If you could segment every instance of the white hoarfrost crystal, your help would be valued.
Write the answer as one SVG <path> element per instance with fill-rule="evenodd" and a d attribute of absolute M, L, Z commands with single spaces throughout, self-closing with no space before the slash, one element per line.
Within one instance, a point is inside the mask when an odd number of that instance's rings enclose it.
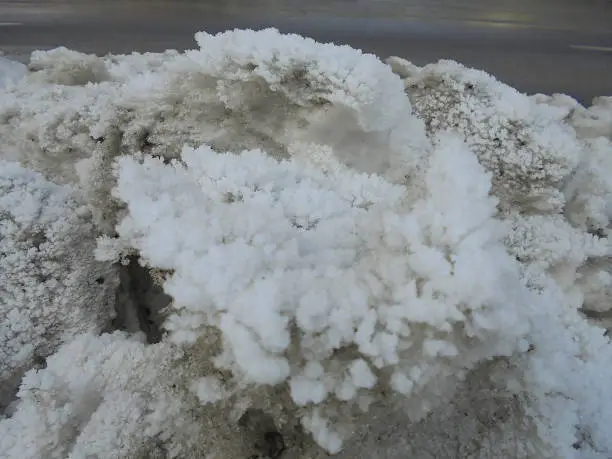
<path fill-rule="evenodd" d="M 81 181 L 86 192 L 95 195 L 101 191 L 98 182 L 90 183 L 81 172 L 97 177 L 109 175 L 111 159 L 118 154 L 142 152 L 166 158 L 174 158 L 185 144 L 195 147 L 206 143 L 218 151 L 240 151 L 244 149 L 261 148 L 278 157 L 288 156 L 290 144 L 298 141 L 323 143 L 334 147 L 335 154 L 358 169 L 370 172 L 386 172 L 396 181 L 413 174 L 428 145 L 421 121 L 411 115 L 410 101 L 401 95 L 402 81 L 375 57 L 350 48 L 318 43 L 296 35 L 282 35 L 270 29 L 257 32 L 240 30 L 216 35 L 197 34 L 200 48 L 182 54 L 174 53 L 100 57 L 80 54 L 62 48 L 33 54 L 30 74 L 18 85 L 4 91 L 0 108 L 0 135 L 5 143 L 16 148 L 19 161 L 58 180 L 73 182 Z M 114 223 L 112 215 L 105 215 L 102 225 Z M 95 209 L 97 198 L 89 204 Z"/>
<path fill-rule="evenodd" d="M 29 70 L 35 73 L 30 77 L 32 81 L 37 81 L 68 86 L 84 86 L 90 83 L 98 83 L 107 80 L 110 76 L 104 62 L 100 59 L 93 55 L 85 55 L 79 52 L 70 50 L 64 47 L 60 47 L 49 51 L 34 51 L 30 57 Z"/>
<path fill-rule="evenodd" d="M 524 271 L 531 286 L 536 285 L 535 276 L 552 276 L 573 300 L 569 302 L 585 310 L 600 313 L 609 310 L 612 290 L 612 265 L 609 261 L 611 246 L 608 238 L 612 209 L 612 145 L 607 127 L 612 116 L 612 110 L 609 98 L 598 98 L 588 111 L 568 96 L 557 95 L 550 97 L 539 95 L 530 98 L 499 82 L 484 72 L 466 68 L 452 61 L 443 61 L 420 68 L 402 59 L 390 58 L 388 62 L 397 74 L 405 78 L 406 91 L 417 113 L 424 119 L 430 135 L 446 129 L 461 134 L 477 155 L 481 164 L 493 174 L 493 191 L 500 199 L 500 217 L 508 221 L 509 231 L 506 240 L 509 250 L 524 264 L 528 265 Z M 608 326 L 608 320 L 600 317 L 602 325 Z"/>
<path fill-rule="evenodd" d="M 462 136 L 477 155 L 480 163 L 493 174 L 494 193 L 500 198 L 501 209 L 517 208 L 523 211 L 546 212 L 557 212 L 562 209 L 564 201 L 561 189 L 565 180 L 579 164 L 582 145 L 569 125 L 560 122 L 552 116 L 548 107 L 540 104 L 533 103 L 530 98 L 499 82 L 484 72 L 467 68 L 453 61 L 443 61 L 420 68 L 398 58 L 391 58 L 389 62 L 398 74 L 405 78 L 406 92 L 418 114 L 423 118 L 430 133 L 449 130 Z"/>
<path fill-rule="evenodd" d="M 431 392 L 430 381 L 459 380 L 477 361 L 514 352 L 519 339 L 528 331 L 529 292 L 521 284 L 517 267 L 500 242 L 502 228 L 494 219 L 496 200 L 489 196 L 490 178 L 460 141 L 442 137 L 423 170 L 424 189 L 416 190 L 348 169 L 335 160 L 332 151 L 305 145 L 288 160 L 279 161 L 256 151 L 221 155 L 206 147 L 183 150 L 181 161 L 166 165 L 160 159 L 123 157 L 118 161 L 118 184 L 114 195 L 127 204 L 127 214 L 117 227 L 117 246 L 136 251 L 147 266 L 173 272 L 163 286 L 173 299 L 173 312 L 165 325 L 173 341 L 189 346 L 213 327 L 220 329 L 226 354 L 222 367 L 252 383 L 273 385 L 288 381 L 294 402 L 299 405 L 332 405 L 337 401 L 356 404 L 362 391 L 373 391 L 376 398 L 389 376 L 410 378 L 414 388 L 405 405 L 417 418 L 450 393 Z M 326 432 L 312 432 L 321 445 L 334 452 Z M 461 212 L 462 202 L 471 202 L 471 213 Z M 328 424 L 304 421 L 307 429 Z"/>
<path fill-rule="evenodd" d="M 585 138 L 607 137 L 608 139 L 612 139 L 612 96 L 604 96 L 598 97 L 593 100 L 593 105 L 587 108 L 583 107 L 574 99 L 566 95 L 560 94 L 556 94 L 549 96 L 539 94 L 532 97 L 536 102 L 546 104 L 560 109 L 561 117 L 571 124 L 576 130 L 579 136 Z"/>
<path fill-rule="evenodd" d="M 406 90 L 416 112 L 425 122 L 430 136 L 449 130 L 463 136 L 484 167 L 492 173 L 493 193 L 500 198 L 498 217 L 508 226 L 505 241 L 508 252 L 519 261 L 526 285 L 538 293 L 540 306 L 532 305 L 534 330 L 529 336 L 528 353 L 517 363 L 518 373 L 505 379 L 520 381 L 524 391 L 520 396 L 522 409 L 538 420 L 536 435 L 522 445 L 532 445 L 512 453 L 488 452 L 488 456 L 608 458 L 611 450 L 605 438 L 598 433 L 612 411 L 603 376 L 577 376 L 609 366 L 610 345 L 601 327 L 612 327 L 610 313 L 612 283 L 611 246 L 609 237 L 612 203 L 612 145 L 608 128 L 612 113 L 608 98 L 598 98 L 588 110 L 566 95 L 525 97 L 484 73 L 447 60 L 420 68 L 402 59 L 392 58 L 387 61 L 396 73 L 404 78 Z M 606 399 L 601 409 L 595 409 L 596 400 Z M 597 325 L 592 327 L 585 319 L 585 315 Z M 583 384 L 588 377 L 589 389 Z M 567 370 L 576 365 L 582 369 Z"/>
<path fill-rule="evenodd" d="M 73 341 L 60 348 L 57 353 L 49 358 L 46 369 L 27 373 L 22 381 L 16 410 L 12 417 L 0 422 L 0 457 L 31 459 L 81 459 L 91 457 L 153 457 L 166 458 L 189 457 L 198 441 L 201 429 L 181 397 L 180 391 L 173 390 L 181 380 L 181 373 L 173 370 L 173 362 L 177 357 L 177 352 L 167 345 L 148 345 L 117 332 L 98 337 L 88 334 L 73 337 Z"/>
<path fill-rule="evenodd" d="M 97 332 L 109 327 L 114 314 L 114 294 L 117 283 L 116 273 L 108 263 L 95 261 L 93 252 L 96 242 L 96 234 L 89 211 L 78 199 L 72 189 L 50 183 L 38 174 L 27 170 L 17 164 L 0 160 L 0 402 L 2 406 L 10 401 L 22 373 L 53 353 L 62 342 L 69 341 L 77 334 L 90 331 Z"/>

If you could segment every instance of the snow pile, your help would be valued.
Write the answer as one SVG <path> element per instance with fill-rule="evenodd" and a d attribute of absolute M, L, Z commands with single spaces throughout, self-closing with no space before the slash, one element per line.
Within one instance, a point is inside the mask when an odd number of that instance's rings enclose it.
<path fill-rule="evenodd" d="M 268 30 L 260 32 L 237 31 L 221 36 L 198 34 L 199 49 L 180 54 L 140 55 L 101 58 L 80 55 L 65 49 L 34 53 L 31 66 L 35 70 L 22 85 L 5 93 L 0 111 L 0 134 L 5 141 L 19 147 L 19 161 L 47 175 L 64 180 L 78 181 L 73 163 L 83 159 L 111 164 L 92 154 L 101 144 L 115 142 L 112 148 L 115 154 L 142 152 L 167 159 L 177 157 L 185 144 L 194 147 L 206 144 L 220 151 L 260 148 L 277 157 L 287 157 L 289 146 L 295 142 L 317 141 L 333 147 L 337 155 L 361 170 L 372 172 L 388 171 L 400 178 L 413 172 L 419 159 L 415 152 L 423 151 L 427 144 L 421 122 L 412 116 L 408 99 L 396 97 L 401 91 L 402 83 L 374 57 L 349 48 L 317 44 L 313 41 L 289 35 L 278 41 L 278 32 Z M 91 188 L 97 186 L 84 177 L 84 186 Z"/>
<path fill-rule="evenodd" d="M 582 147 L 571 126 L 557 121 L 547 106 L 533 103 L 527 96 L 522 95 L 512 88 L 501 84 L 482 71 L 468 69 L 452 61 L 443 61 L 420 68 L 400 59 L 392 58 L 389 63 L 405 79 L 406 91 L 416 110 L 424 118 L 429 133 L 451 130 L 463 136 L 482 164 L 493 173 L 494 192 L 501 199 L 500 206 L 502 210 L 518 210 L 522 212 L 558 212 L 563 208 L 564 200 L 560 188 L 567 176 L 574 171 L 580 159 Z"/>
<path fill-rule="evenodd" d="M 96 231 L 91 222 L 90 212 L 68 187 L 57 186 L 44 180 L 40 175 L 25 169 L 14 163 L 0 160 L 0 252 L 2 256 L 0 275 L 0 401 L 3 407 L 10 402 L 22 374 L 54 352 L 61 343 L 71 340 L 75 335 L 86 332 L 99 332 L 109 327 L 114 313 L 113 302 L 117 282 L 115 270 L 107 263 L 97 262 L 94 257 Z"/>
<path fill-rule="evenodd" d="M 271 457 L 373 457 L 367 434 L 393 439 L 384 457 L 609 458 L 612 446 L 604 428 L 612 421 L 612 395 L 608 383 L 612 353 L 605 331 L 612 281 L 608 235 L 612 205 L 610 106 L 604 97 L 588 110 L 561 96 L 523 96 L 487 75 L 447 61 L 420 68 L 395 57 L 386 64 L 357 51 L 268 30 L 196 35 L 199 50 L 98 58 L 63 49 L 33 53 L 29 75 L 0 91 L 0 136 L 3 146 L 3 166 L 2 227 L 8 236 L 2 253 L 18 253 L 24 263 L 2 258 L 0 273 L 12 283 L 28 279 L 24 294 L 9 296 L 12 313 L 45 319 L 4 321 L 10 352 L 1 359 L 14 387 L 39 354 L 18 354 L 23 342 L 45 349 L 46 366 L 24 374 L 17 399 L 0 423 L 1 457 Z M 144 320 L 163 329 L 152 345 L 127 332 L 101 333 L 111 291 L 117 311 L 123 307 L 125 284 L 97 282 L 97 268 L 126 275 L 136 262 L 148 273 L 153 288 L 163 288 L 170 301 L 152 315 L 148 304 Z M 54 290 L 46 294 L 47 279 L 36 281 L 50 264 Z M 31 200 L 25 212 L 13 204 L 19 199 Z M 42 231 L 51 243 L 41 245 L 36 236 Z"/>
<path fill-rule="evenodd" d="M 78 336 L 48 359 L 46 370 L 28 372 L 21 382 L 19 410 L 10 418 L 2 421 L 2 435 L 0 441 L 3 457 L 42 458 L 129 457 L 176 457 L 178 452 L 188 450 L 198 438 L 198 421 L 190 413 L 190 407 L 181 404 L 180 399 L 172 393 L 178 376 L 172 371 L 172 361 L 177 358 L 176 351 L 165 345 L 152 347 L 117 332 L 98 337 L 88 334 Z"/>
<path fill-rule="evenodd" d="M 612 248 L 608 239 L 612 210 L 612 183 L 609 172 L 612 168 L 612 142 L 607 136 L 612 114 L 608 98 L 599 98 L 588 111 L 566 96 L 529 98 L 502 84 L 483 72 L 465 68 L 455 62 L 445 61 L 419 68 L 399 58 L 390 58 L 389 63 L 405 80 L 406 91 L 415 109 L 424 120 L 430 135 L 446 130 L 463 136 L 483 166 L 493 174 L 494 194 L 500 198 L 500 217 L 510 223 L 506 243 L 510 252 L 523 263 L 528 285 L 543 287 L 550 275 L 572 300 L 573 306 L 600 314 L 611 310 L 612 270 L 609 260 Z"/>
<path fill-rule="evenodd" d="M 536 102 L 548 104 L 560 108 L 563 118 L 570 123 L 580 137 L 587 138 L 607 137 L 608 139 L 612 139 L 612 96 L 606 97 L 604 96 L 595 98 L 591 107 L 586 108 L 582 106 L 575 100 L 568 96 L 560 94 L 549 96 L 539 94 L 532 97 Z"/>
<path fill-rule="evenodd" d="M 173 299 L 172 312 L 166 324 L 172 341 L 187 345 L 210 338 L 208 328 L 220 329 L 224 353 L 217 357 L 217 366 L 247 382 L 268 386 L 285 382 L 295 405 L 304 406 L 304 425 L 331 453 L 340 450 L 340 437 L 322 424 L 336 410 L 364 410 L 388 388 L 406 395 L 406 408 L 417 419 L 446 393 L 430 385 L 434 380 L 441 386 L 461 378 L 477 361 L 514 352 L 528 329 L 526 305 L 531 299 L 519 280 L 518 269 L 501 244 L 501 226 L 493 220 L 496 201 L 488 195 L 491 180 L 461 142 L 445 139 L 430 158 L 423 179 L 426 185 L 418 199 L 408 186 L 393 185 L 377 176 L 366 176 L 340 165 L 328 149 L 312 146 L 295 153 L 293 161 L 278 161 L 255 150 L 238 155 L 218 154 L 207 148 L 184 150 L 180 162 L 165 165 L 160 159 L 121 157 L 116 195 L 127 203 L 127 215 L 117 227 L 118 239 L 105 241 L 105 253 L 136 250 L 146 265 L 172 273 L 163 285 Z M 458 213 L 461 202 L 472 201 L 471 214 Z M 176 232 L 173 228 L 200 228 L 197 232 Z M 467 172 L 462 176 L 453 174 L 459 168 Z"/>

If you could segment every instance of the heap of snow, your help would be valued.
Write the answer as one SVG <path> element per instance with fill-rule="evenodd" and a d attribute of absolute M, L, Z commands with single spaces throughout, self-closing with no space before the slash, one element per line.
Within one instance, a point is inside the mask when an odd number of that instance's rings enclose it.
<path fill-rule="evenodd" d="M 544 103 L 561 109 L 560 113 L 566 121 L 570 123 L 575 130 L 579 137 L 590 139 L 605 137 L 612 140 L 612 96 L 607 97 L 603 96 L 595 98 L 591 107 L 586 108 L 582 106 L 574 99 L 568 96 L 560 94 L 556 94 L 549 96 L 539 94 L 532 97 L 539 103 Z"/>
<path fill-rule="evenodd" d="M 12 296 L 11 310 L 43 318 L 47 332 L 41 338 L 34 323 L 7 317 L 7 349 L 18 349 L 26 339 L 45 350 L 46 368 L 32 368 L 35 354 L 0 354 L 13 388 L 22 379 L 17 398 L 0 423 L 0 449 L 7 458 L 164 457 L 290 457 L 315 459 L 331 453 L 348 458 L 370 457 L 385 444 L 384 457 L 482 457 L 608 459 L 612 450 L 605 428 L 612 420 L 612 348 L 606 333 L 612 282 L 609 235 L 612 204 L 610 102 L 602 97 L 588 110 L 567 97 L 524 96 L 487 75 L 446 60 L 421 68 L 395 57 L 386 64 L 362 52 L 272 31 L 234 31 L 216 35 L 196 34 L 199 50 L 98 58 L 61 48 L 32 54 L 29 74 L 0 91 L 0 133 L 7 206 L 0 214 L 1 227 L 11 229 L 8 248 L 30 262 L 15 265 L 3 256 L 0 273 L 11 281 L 37 278 L 48 253 L 53 262 L 53 296 L 28 280 L 28 297 Z M 94 268 L 110 270 L 110 264 L 139 263 L 172 300 L 159 314 L 162 341 L 150 344 L 126 332 L 100 333 L 116 283 L 91 283 Z M 44 228 L 50 245 L 42 255 L 35 234 L 18 224 L 17 193 L 37 203 L 26 214 Z"/>
<path fill-rule="evenodd" d="M 22 374 L 54 352 L 61 343 L 71 340 L 80 333 L 101 331 L 108 328 L 114 315 L 113 303 L 117 282 L 115 270 L 109 264 L 95 261 L 94 254 L 96 231 L 91 221 L 90 212 L 69 187 L 62 187 L 49 182 L 38 174 L 27 170 L 15 163 L 0 160 L 0 343 L 0 406 L 5 406 L 11 401 Z"/>
<path fill-rule="evenodd" d="M 494 192 L 501 200 L 500 205 L 502 210 L 518 210 L 522 212 L 556 212 L 562 209 L 564 202 L 560 187 L 567 176 L 574 171 L 580 159 L 582 147 L 572 127 L 555 119 L 548 106 L 534 103 L 527 97 L 510 87 L 501 84 L 482 71 L 468 69 L 452 61 L 443 61 L 420 68 L 398 58 L 392 58 L 389 62 L 398 74 L 405 79 L 407 93 L 416 110 L 426 123 L 428 132 L 451 131 L 459 133 L 478 157 L 480 163 L 493 173 Z"/>
<path fill-rule="evenodd" d="M 262 148 L 275 157 L 287 157 L 291 143 L 316 141 L 333 147 L 336 154 L 349 164 L 367 172 L 387 172 L 397 178 L 412 174 L 427 143 L 421 121 L 412 116 L 408 99 L 400 96 L 403 83 L 372 55 L 366 55 L 347 47 L 321 45 L 298 36 L 288 35 L 279 40 L 277 31 L 267 30 L 259 32 L 239 31 L 217 36 L 197 34 L 200 49 L 181 54 L 114 56 L 103 58 L 88 56 L 61 48 L 46 52 L 34 52 L 30 66 L 34 70 L 22 84 L 5 92 L 0 110 L 0 134 L 5 142 L 18 146 L 20 162 L 44 174 L 77 183 L 80 175 L 84 187 L 95 194 L 101 186 L 105 197 L 108 191 L 96 180 L 90 181 L 90 175 L 100 176 L 110 172 L 112 152 L 101 158 L 91 153 L 110 143 L 115 155 L 142 152 L 167 159 L 176 158 L 185 144 L 194 147 L 206 144 L 219 151 L 240 151 L 244 149 Z M 87 163 L 75 169 L 74 164 L 82 160 Z M 91 171 L 92 161 L 97 165 L 95 173 Z"/>
<path fill-rule="evenodd" d="M 424 119 L 430 135 L 450 131 L 462 136 L 486 169 L 492 173 L 494 194 L 500 198 L 500 218 L 508 222 L 509 228 L 506 238 L 507 249 L 522 263 L 528 285 L 542 287 L 551 276 L 575 306 L 599 314 L 612 310 L 612 266 L 609 260 L 612 250 L 608 237 L 612 213 L 612 139 L 608 138 L 612 112 L 609 98 L 599 98 L 588 111 L 568 96 L 545 97 L 540 95 L 530 98 L 498 82 L 484 72 L 465 68 L 455 62 L 445 61 L 419 68 L 402 59 L 392 57 L 388 63 L 405 80 L 406 92 L 418 114 Z"/>
<path fill-rule="evenodd" d="M 76 336 L 47 361 L 46 370 L 28 372 L 22 381 L 19 393 L 20 403 L 16 414 L 2 422 L 0 441 L 3 457 L 21 457 L 25 459 L 53 458 L 120 457 L 189 457 L 181 454 L 194 449 L 193 443 L 199 438 L 200 422 L 192 413 L 191 407 L 182 404 L 182 400 L 173 388 L 180 376 L 173 372 L 173 361 L 177 359 L 177 351 L 166 345 L 151 347 L 119 332 L 97 336 L 90 334 Z"/>
<path fill-rule="evenodd" d="M 160 159 L 124 157 L 118 162 L 119 179 L 115 194 L 127 203 L 127 214 L 117 227 L 118 239 L 105 241 L 105 253 L 138 252 L 143 264 L 172 273 L 163 285 L 173 299 L 173 311 L 166 324 L 170 340 L 187 346 L 210 338 L 208 328 L 218 328 L 223 347 L 215 365 L 247 383 L 278 386 L 286 381 L 291 400 L 301 408 L 304 425 L 330 452 L 339 452 L 341 436 L 320 424 L 337 410 L 346 411 L 354 405 L 355 416 L 381 397 L 381 391 L 392 390 L 405 395 L 405 407 L 415 419 L 424 414 L 445 394 L 441 387 L 457 382 L 479 361 L 515 352 L 528 328 L 528 303 L 533 300 L 521 282 L 518 267 L 502 246 L 502 227 L 494 219 L 496 200 L 489 196 L 490 178 L 460 141 L 443 139 L 424 167 L 424 188 L 414 192 L 407 186 L 394 185 L 377 176 L 360 174 L 338 163 L 329 148 L 310 146 L 295 152 L 291 161 L 278 161 L 254 150 L 237 155 L 219 154 L 208 148 L 184 150 L 180 162 L 165 164 Z M 471 201 L 472 213 L 460 213 L 461 202 Z M 195 231 L 176 232 L 172 228 L 199 228 Z M 342 427 L 342 418 L 333 423 Z"/>

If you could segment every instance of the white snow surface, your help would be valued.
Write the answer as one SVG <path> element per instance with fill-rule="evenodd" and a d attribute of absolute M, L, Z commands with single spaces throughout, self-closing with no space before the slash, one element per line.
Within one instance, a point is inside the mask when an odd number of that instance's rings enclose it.
<path fill-rule="evenodd" d="M 116 271 L 109 263 L 97 262 L 94 257 L 96 231 L 91 221 L 91 213 L 70 188 L 49 183 L 39 174 L 23 168 L 17 164 L 0 160 L 0 250 L 2 257 L 0 278 L 0 406 L 7 406 L 23 372 L 54 352 L 61 343 L 71 340 L 76 335 L 87 332 L 99 332 L 109 327 L 114 314 L 114 294 L 117 284 Z"/>
<path fill-rule="evenodd" d="M 23 64 L 6 58 L 0 55 L 0 89 L 7 85 L 12 84 L 24 77 L 27 73 L 27 67 Z"/>
<path fill-rule="evenodd" d="M 32 54 L 29 67 L 0 67 L 0 204 L 0 391 L 0 458 L 304 458 L 444 458 L 610 459 L 612 440 L 607 431 L 612 422 L 612 346 L 606 332 L 612 325 L 612 247 L 609 239 L 612 210 L 612 97 L 600 97 L 588 108 L 565 95 L 525 96 L 485 73 L 447 60 L 421 67 L 394 56 L 385 63 L 360 51 L 269 30 L 195 34 L 198 48 L 181 53 L 92 56 L 61 48 Z M 112 330 L 111 318 L 123 306 L 118 272 L 137 260 L 172 300 L 156 317 L 164 333 L 160 342 L 146 343 L 140 334 Z M 255 411 L 266 421 L 247 421 Z"/>

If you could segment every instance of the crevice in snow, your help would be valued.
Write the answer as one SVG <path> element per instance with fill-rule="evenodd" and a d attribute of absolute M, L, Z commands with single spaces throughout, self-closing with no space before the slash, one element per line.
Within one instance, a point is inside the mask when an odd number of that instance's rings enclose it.
<path fill-rule="evenodd" d="M 276 427 L 273 417 L 267 414 L 263 410 L 248 408 L 238 421 L 238 424 L 246 437 L 246 442 L 251 444 L 254 454 L 250 455 L 248 459 L 279 459 L 283 455 L 287 448 L 283 437 Z"/>
<path fill-rule="evenodd" d="M 142 266 L 137 256 L 129 256 L 124 264 L 119 264 L 120 284 L 117 293 L 117 315 L 114 325 L 116 329 L 123 330 L 133 333 L 143 332 L 146 336 L 147 342 L 151 344 L 160 342 L 163 336 L 162 322 L 163 316 L 162 311 L 171 303 L 171 297 L 164 293 L 162 286 L 156 281 L 148 268 Z"/>

